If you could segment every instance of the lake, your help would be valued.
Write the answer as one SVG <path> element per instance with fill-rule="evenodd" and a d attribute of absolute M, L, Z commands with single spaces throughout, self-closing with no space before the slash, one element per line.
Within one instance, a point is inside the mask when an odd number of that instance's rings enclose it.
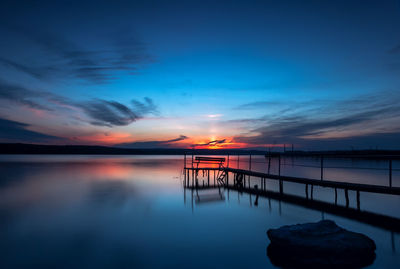
<path fill-rule="evenodd" d="M 367 268 L 400 268 L 400 235 L 392 231 L 296 205 L 260 197 L 256 207 L 253 197 L 244 193 L 222 190 L 223 199 L 205 203 L 196 202 L 191 191 L 183 188 L 183 156 L 96 156 L 74 155 L 2 155 L 0 159 L 0 245 L 1 251 L 0 268 L 203 268 L 274 268 L 265 252 L 269 243 L 266 230 L 284 225 L 318 221 L 322 219 L 331 219 L 344 228 L 365 234 L 374 240 L 377 246 L 375 262 Z M 352 182 L 388 185 L 387 161 L 344 160 L 326 160 L 324 174 L 325 178 Z M 396 196 L 361 193 L 361 209 L 400 218 L 400 197 Z M 306 158 L 287 158 L 282 160 L 282 174 L 318 178 L 320 174 L 318 159 Z M 333 202 L 333 191 L 328 189 L 314 188 L 314 199 Z M 266 172 L 268 168 L 266 159 L 262 156 L 252 156 L 252 170 Z M 230 167 L 248 168 L 248 156 L 241 156 L 237 163 L 237 156 L 231 156 Z M 304 187 L 286 183 L 284 191 L 304 196 Z M 393 186 L 400 186 L 399 162 L 393 162 Z M 350 206 L 355 207 L 355 193 L 350 191 Z M 266 186 L 273 190 L 277 188 L 276 182 L 268 181 Z M 277 173 L 276 160 L 272 160 L 271 173 Z M 339 192 L 338 203 L 344 204 L 343 194 Z"/>

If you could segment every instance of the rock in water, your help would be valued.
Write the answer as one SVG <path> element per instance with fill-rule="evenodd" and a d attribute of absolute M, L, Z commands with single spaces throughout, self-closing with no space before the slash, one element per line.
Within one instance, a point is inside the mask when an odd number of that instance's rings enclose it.
<path fill-rule="evenodd" d="M 328 220 L 324 220 L 316 223 L 309 223 L 286 226 L 283 226 L 277 229 L 268 229 L 267 234 L 271 242 L 267 249 L 267 253 L 271 261 L 274 265 L 286 268 L 360 268 L 372 264 L 375 258 L 375 252 L 376 246 L 373 240 L 362 234 L 349 231 L 337 226 L 335 222 Z"/>

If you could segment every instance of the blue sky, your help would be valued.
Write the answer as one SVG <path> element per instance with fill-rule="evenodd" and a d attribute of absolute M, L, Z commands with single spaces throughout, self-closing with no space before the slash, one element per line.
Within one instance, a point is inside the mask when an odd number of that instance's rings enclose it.
<path fill-rule="evenodd" d="M 132 147 L 203 147 L 222 148 L 234 147 L 263 148 L 286 143 L 304 149 L 400 148 L 400 87 L 400 1 L 112 1 L 3 1 L 0 5 L 0 141 L 57 144 L 93 144 Z"/>

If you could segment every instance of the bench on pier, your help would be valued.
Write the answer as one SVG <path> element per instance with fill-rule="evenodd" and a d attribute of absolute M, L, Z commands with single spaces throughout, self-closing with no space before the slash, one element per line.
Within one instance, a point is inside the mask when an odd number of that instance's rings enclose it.
<path fill-rule="evenodd" d="M 215 157 L 195 157 L 195 159 L 194 163 L 197 164 L 197 169 L 199 165 L 199 164 L 203 163 L 208 164 L 218 164 L 219 167 L 221 167 L 225 161 L 225 158 Z"/>

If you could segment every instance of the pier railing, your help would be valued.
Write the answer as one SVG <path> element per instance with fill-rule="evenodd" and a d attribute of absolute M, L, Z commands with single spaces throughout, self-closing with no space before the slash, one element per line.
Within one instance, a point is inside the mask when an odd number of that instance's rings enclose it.
<path fill-rule="evenodd" d="M 279 154 L 278 152 L 273 154 L 265 154 L 265 160 L 263 161 L 255 160 L 253 157 L 258 155 L 243 154 L 229 155 L 224 156 L 226 160 L 225 167 L 228 168 L 232 168 L 243 169 L 251 171 L 253 165 L 265 165 L 266 174 L 271 174 L 282 175 L 286 167 L 297 167 L 319 169 L 319 177 L 315 179 L 325 180 L 325 174 L 330 169 L 357 170 L 365 170 L 386 171 L 388 180 L 387 186 L 392 187 L 393 185 L 393 172 L 400 172 L 400 168 L 393 168 L 393 160 L 400 160 L 400 156 L 396 155 L 376 155 L 372 156 L 368 155 L 336 155 L 332 154 L 324 155 L 304 155 L 296 156 Z M 386 167 L 363 167 L 357 166 L 327 165 L 327 161 L 335 159 L 360 160 L 378 161 L 381 164 L 386 162 Z M 191 156 L 191 165 L 196 162 L 193 158 L 199 158 L 192 154 L 184 154 L 184 166 L 186 169 L 188 156 Z M 316 164 L 302 163 L 298 159 L 310 159 L 314 160 Z M 287 162 L 290 158 L 291 162 Z M 273 169 L 276 173 L 272 173 Z"/>

